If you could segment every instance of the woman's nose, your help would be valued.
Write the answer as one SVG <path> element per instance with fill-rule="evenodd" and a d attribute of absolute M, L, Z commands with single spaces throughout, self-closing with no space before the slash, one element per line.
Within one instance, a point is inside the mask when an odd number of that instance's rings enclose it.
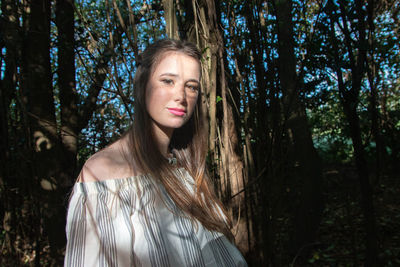
<path fill-rule="evenodd" d="M 175 93 L 174 96 L 176 101 L 186 101 L 186 93 L 185 86 L 180 84 L 177 84 L 175 89 Z"/>

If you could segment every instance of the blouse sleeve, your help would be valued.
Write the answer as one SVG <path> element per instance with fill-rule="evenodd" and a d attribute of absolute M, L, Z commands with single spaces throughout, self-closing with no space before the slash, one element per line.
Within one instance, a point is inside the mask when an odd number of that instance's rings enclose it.
<path fill-rule="evenodd" d="M 84 266 L 85 253 L 86 241 L 86 237 L 89 233 L 87 232 L 86 207 L 86 203 L 87 197 L 79 192 L 77 192 L 75 187 L 70 200 L 67 216 L 66 233 L 67 239 L 66 254 L 65 252 L 64 266 Z"/>
<path fill-rule="evenodd" d="M 109 188 L 106 183 L 98 182 L 91 183 L 78 183 L 75 185 L 68 209 L 66 229 L 67 243 L 64 262 L 64 266 L 124 266 L 132 266 L 132 239 L 133 227 L 130 222 L 129 218 L 132 213 L 131 201 L 128 194 L 118 195 L 116 191 Z M 124 195 L 128 197 L 124 199 Z"/>

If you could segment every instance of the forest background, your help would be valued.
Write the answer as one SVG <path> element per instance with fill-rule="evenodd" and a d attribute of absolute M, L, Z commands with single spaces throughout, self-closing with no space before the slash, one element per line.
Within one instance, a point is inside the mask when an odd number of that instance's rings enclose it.
<path fill-rule="evenodd" d="M 208 165 L 219 197 L 230 207 L 229 212 L 234 222 L 235 241 L 251 266 L 394 266 L 400 264 L 400 188 L 399 184 L 400 134 L 400 99 L 399 0 L 308 0 L 304 1 L 286 0 L 251 1 L 179 0 L 138 1 L 132 0 L 2 0 L 0 28 L 1 61 L 0 106 L 1 127 L 0 150 L 0 223 L 1 266 L 62 266 L 65 241 L 64 226 L 69 193 L 82 165 L 89 156 L 119 137 L 130 126 L 132 115 L 132 80 L 136 69 L 135 58 L 152 41 L 164 37 L 187 39 L 197 44 L 203 54 L 202 104 L 209 120 L 203 125 L 209 132 Z"/>

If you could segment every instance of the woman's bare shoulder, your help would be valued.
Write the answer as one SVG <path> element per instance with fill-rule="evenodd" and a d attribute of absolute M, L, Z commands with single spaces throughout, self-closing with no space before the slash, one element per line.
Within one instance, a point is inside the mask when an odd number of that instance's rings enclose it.
<path fill-rule="evenodd" d="M 79 175 L 78 180 L 80 182 L 85 182 L 102 181 L 112 179 L 116 179 L 129 177 L 138 175 L 139 173 L 132 168 L 131 164 L 129 164 L 127 159 L 124 155 L 121 149 L 120 141 L 116 141 L 116 142 L 109 146 L 99 151 L 90 157 L 85 163 Z"/>

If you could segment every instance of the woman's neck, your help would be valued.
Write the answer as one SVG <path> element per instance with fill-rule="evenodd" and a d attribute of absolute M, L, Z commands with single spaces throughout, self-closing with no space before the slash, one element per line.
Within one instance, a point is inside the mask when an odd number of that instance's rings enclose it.
<path fill-rule="evenodd" d="M 154 136 L 157 143 L 159 150 L 163 156 L 167 158 L 170 157 L 169 145 L 170 143 L 173 132 L 173 130 L 174 129 L 161 127 L 157 125 L 153 125 Z"/>

